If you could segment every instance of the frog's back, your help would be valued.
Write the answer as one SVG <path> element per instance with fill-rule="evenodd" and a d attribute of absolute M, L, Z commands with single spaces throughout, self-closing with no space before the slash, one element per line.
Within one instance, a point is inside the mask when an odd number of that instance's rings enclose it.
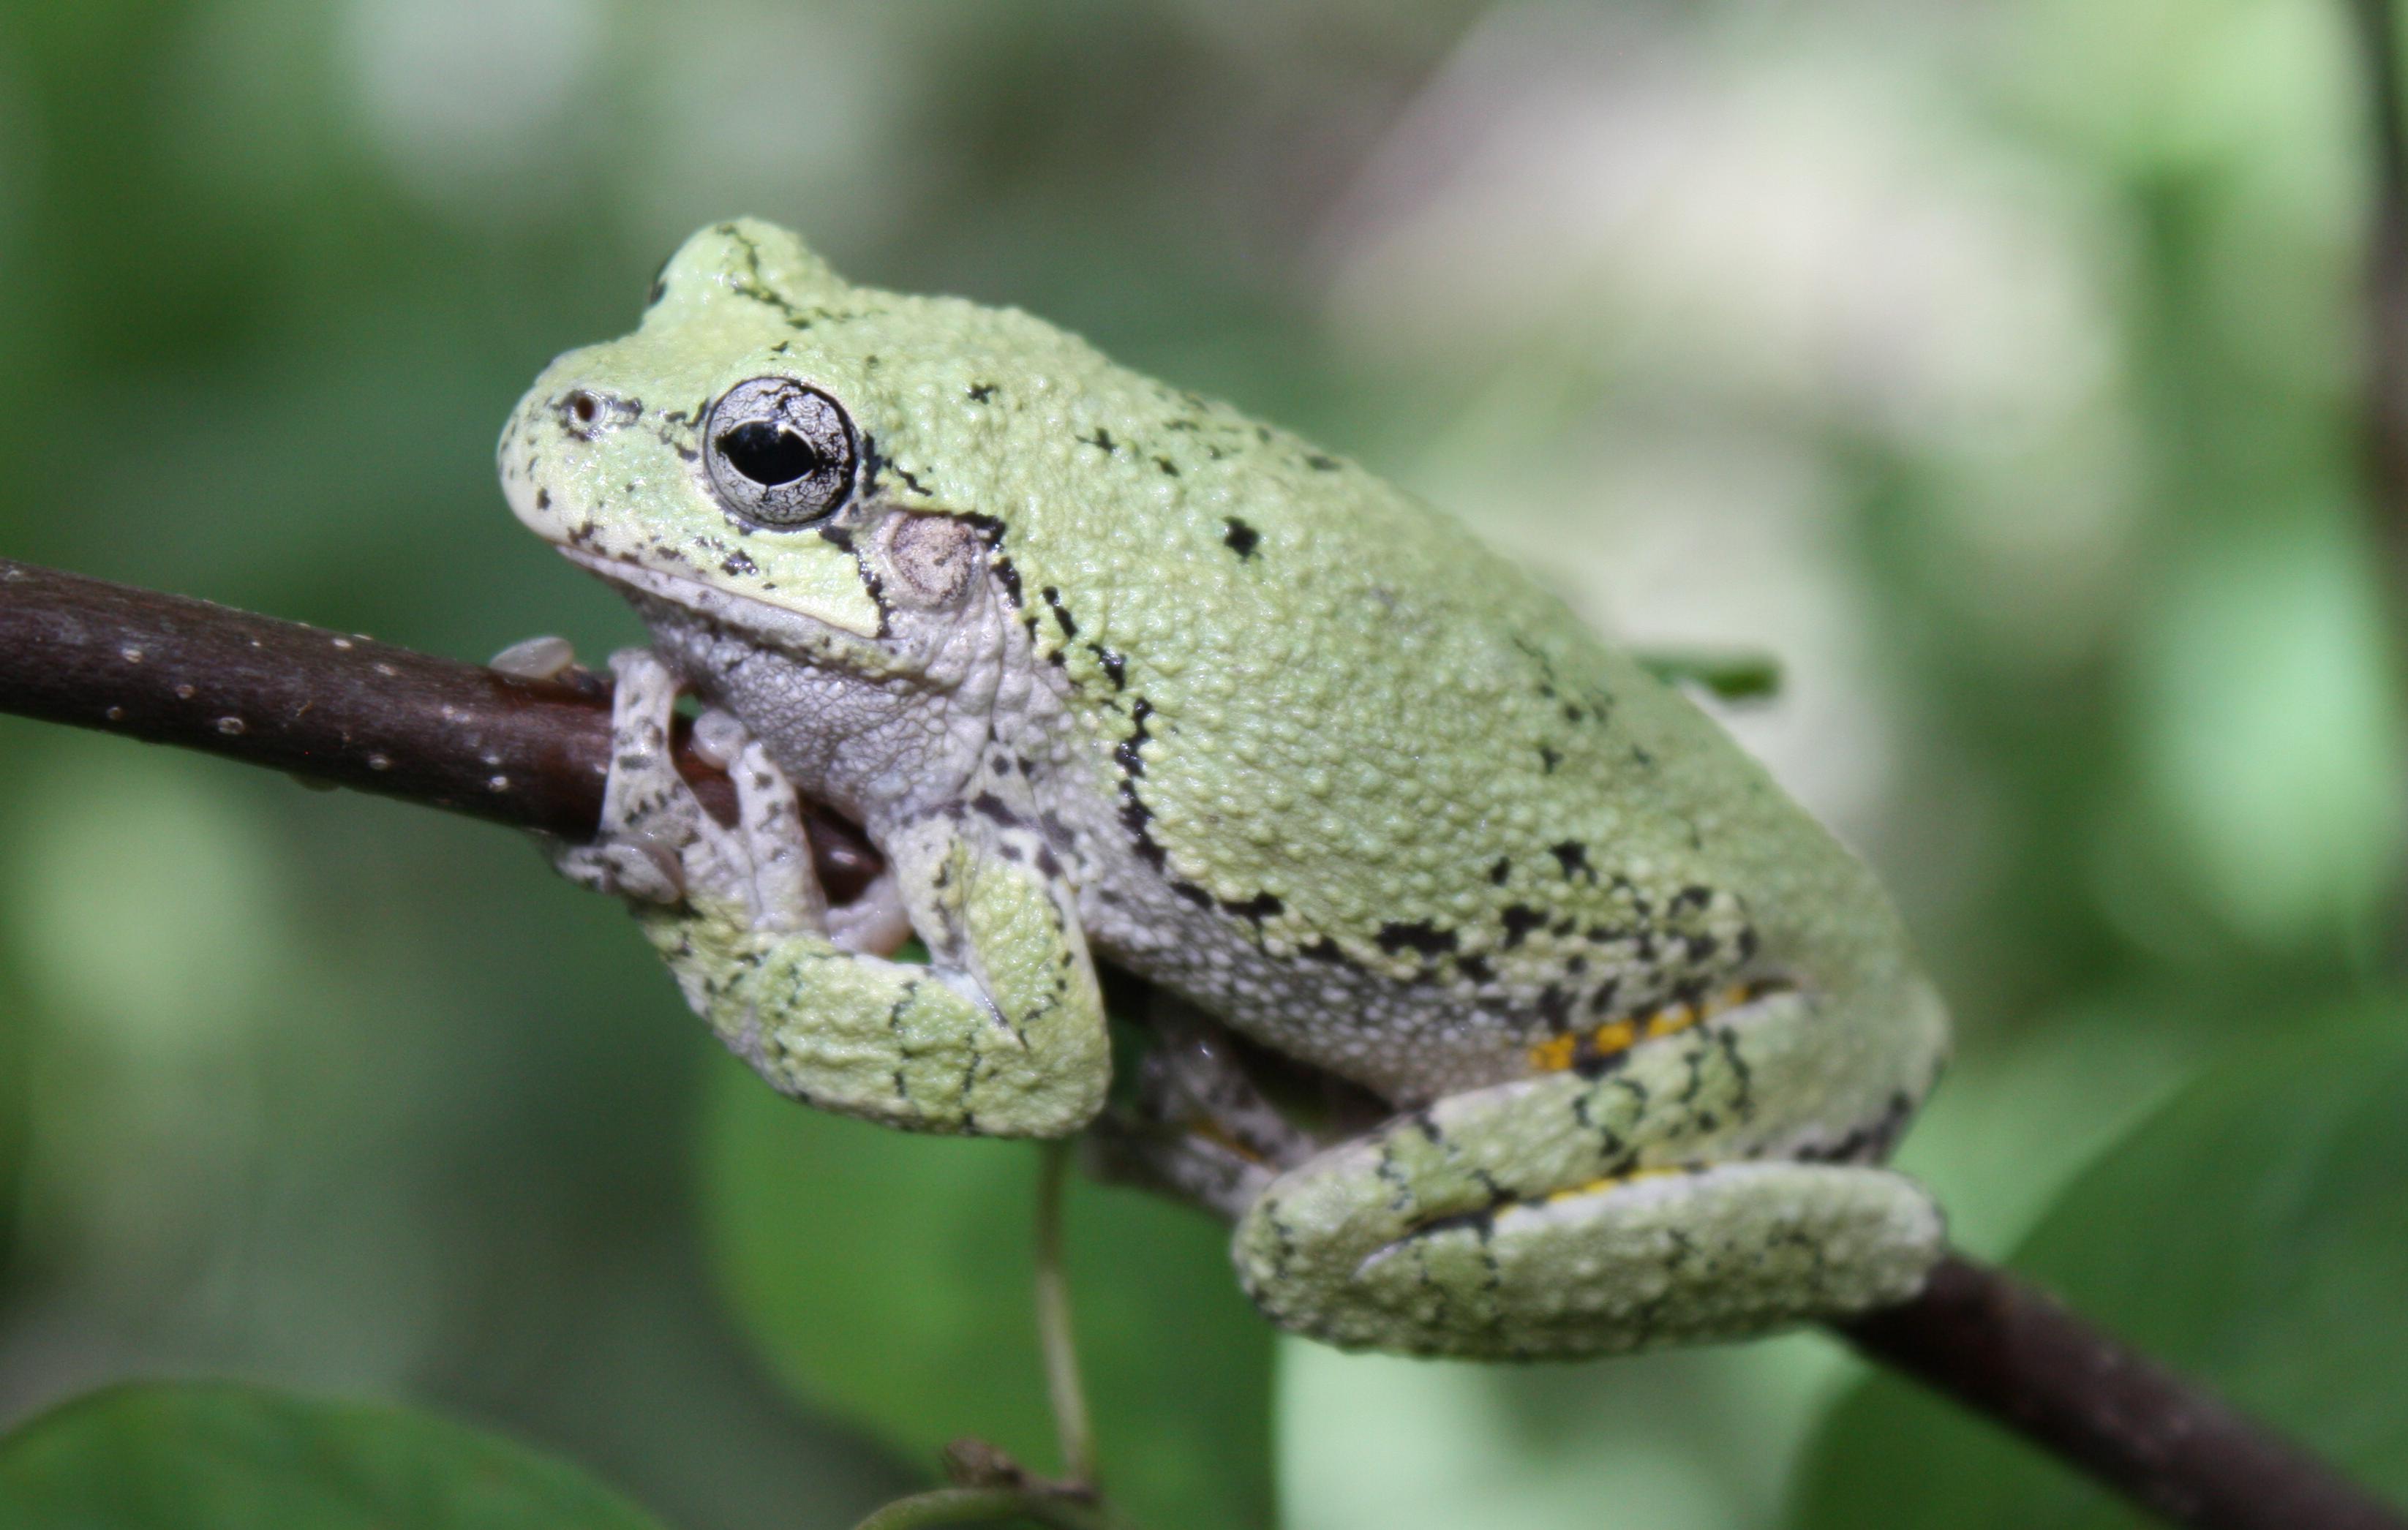
<path fill-rule="evenodd" d="M 1095 359 L 1097 376 L 1064 378 L 1015 459 L 1036 468 L 1013 482 L 1042 512 L 1009 518 L 996 564 L 1082 729 L 1094 879 L 1085 908 L 1098 948 L 1189 994 L 1267 1042 L 1407 1099 L 1580 1059 L 1616 1026 L 1709 1010 L 1775 984 L 1842 992 L 1915 985 L 1895 918 L 1869 876 L 1703 714 L 1587 632 L 1559 601 L 1453 522 L 1362 470 L 1279 431 Z"/>

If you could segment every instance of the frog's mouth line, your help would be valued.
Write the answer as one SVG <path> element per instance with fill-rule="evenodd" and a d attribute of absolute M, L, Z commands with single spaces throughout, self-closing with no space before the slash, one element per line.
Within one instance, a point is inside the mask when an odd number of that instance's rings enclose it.
<path fill-rule="evenodd" d="M 832 637 L 875 638 L 876 633 L 866 633 L 748 595 L 624 560 L 563 546 L 557 549 L 566 558 L 607 581 L 701 616 L 713 622 L 756 634 L 774 641 L 786 640 L 807 649 L 824 648 Z"/>

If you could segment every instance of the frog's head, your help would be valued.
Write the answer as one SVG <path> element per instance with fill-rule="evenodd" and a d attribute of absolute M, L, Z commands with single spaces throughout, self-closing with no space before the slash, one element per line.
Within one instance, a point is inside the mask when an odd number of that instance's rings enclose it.
<path fill-rule="evenodd" d="M 904 297 L 849 285 L 783 229 L 742 220 L 698 232 L 663 267 L 635 334 L 560 356 L 513 410 L 498 447 L 500 476 L 516 516 L 575 561 L 634 593 L 655 612 L 665 604 L 771 645 L 808 651 L 887 649 L 897 619 L 959 608 L 987 566 L 996 522 L 979 512 L 989 489 L 979 464 L 1005 454 L 996 421 L 977 418 L 980 357 L 1019 357 L 1028 347 L 1013 325 L 1075 343 L 1032 320 L 953 300 Z"/>

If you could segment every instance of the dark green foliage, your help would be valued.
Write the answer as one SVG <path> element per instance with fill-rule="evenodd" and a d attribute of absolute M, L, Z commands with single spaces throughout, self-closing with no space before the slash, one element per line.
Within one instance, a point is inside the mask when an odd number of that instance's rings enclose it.
<path fill-rule="evenodd" d="M 54 1408 L 0 1439 L 0 1523 L 15 1530 L 663 1530 L 658 1522 L 570 1466 L 511 1442 L 423 1414 L 390 1407 L 308 1400 L 245 1386 L 198 1383 L 123 1386 Z"/>

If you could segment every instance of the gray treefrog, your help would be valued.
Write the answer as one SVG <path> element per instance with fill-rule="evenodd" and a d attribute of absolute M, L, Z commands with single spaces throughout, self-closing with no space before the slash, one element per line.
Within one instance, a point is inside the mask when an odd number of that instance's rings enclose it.
<path fill-rule="evenodd" d="M 1191 1018 L 1150 1062 L 1143 1121 L 1118 1123 L 1112 1156 L 1228 1217 L 1240 1281 L 1275 1323 L 1340 1346 L 1484 1357 L 1590 1354 L 1727 1337 L 1864 1309 L 1911 1294 L 1942 1250 L 1942 1218 L 1920 1187 L 1877 1165 L 1939 1070 L 1945 1015 L 1875 881 L 1692 704 L 1590 635 L 1559 602 L 1451 522 L 1354 465 L 1222 406 L 1128 371 L 1025 313 L 852 286 L 781 228 L 738 221 L 695 234 L 660 271 L 639 329 L 554 361 L 510 416 L 497 460 L 518 518 L 635 601 L 656 644 L 615 658 L 617 750 L 601 837 L 558 856 L 570 875 L 629 899 L 696 1010 L 775 1087 L 809 1104 L 917 1131 L 1055 1137 L 1086 1127 L 1105 1104 L 1111 1060 L 1096 955 L 1180 997 Z M 1360 1087 L 1380 1114 L 1331 1143 L 1298 1132 L 1253 1088 L 1246 1055 L 1290 1060 Z M 857 819 L 891 865 L 877 895 L 831 910 L 798 832 L 796 789 Z M 696 735 L 729 763 L 742 807 L 732 826 L 706 814 L 667 763 L 666 732 L 681 688 L 710 707 Z M 886 958 L 907 922 L 928 963 Z"/>

